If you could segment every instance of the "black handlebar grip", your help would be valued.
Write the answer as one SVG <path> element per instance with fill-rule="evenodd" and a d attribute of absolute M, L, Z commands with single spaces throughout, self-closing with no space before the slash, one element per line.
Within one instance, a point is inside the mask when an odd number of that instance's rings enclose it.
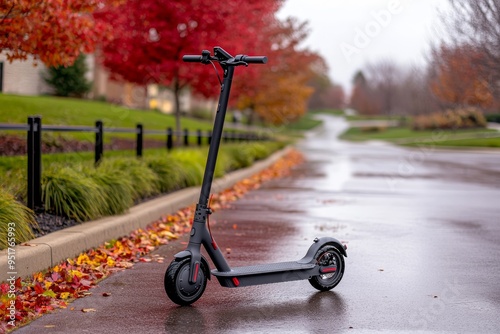
<path fill-rule="evenodd" d="M 262 64 L 266 64 L 268 59 L 266 56 L 243 56 L 241 60 L 247 63 Z"/>
<path fill-rule="evenodd" d="M 184 55 L 182 58 L 184 62 L 201 62 L 202 60 L 202 56 L 198 55 Z"/>

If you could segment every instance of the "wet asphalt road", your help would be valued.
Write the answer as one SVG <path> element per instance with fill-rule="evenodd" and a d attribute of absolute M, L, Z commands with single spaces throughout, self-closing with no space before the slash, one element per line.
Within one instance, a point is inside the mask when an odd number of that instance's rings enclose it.
<path fill-rule="evenodd" d="M 215 280 L 210 282 L 202 298 L 191 307 L 178 307 L 169 301 L 163 289 L 163 274 L 172 255 L 184 247 L 185 238 L 159 249 L 157 253 L 166 257 L 165 263 L 139 263 L 132 269 L 115 274 L 92 290 L 93 295 L 76 301 L 69 308 L 44 316 L 16 333 L 307 333 L 405 333 L 499 333 L 500 326 L 500 152 L 441 151 L 432 148 L 408 149 L 378 143 L 358 144 L 340 142 L 335 138 L 347 125 L 342 120 L 325 116 L 326 124 L 299 145 L 308 162 L 296 169 L 291 177 L 272 181 L 233 204 L 231 209 L 216 212 L 212 217 L 217 223 L 211 228 L 220 247 L 228 248 L 228 262 L 234 266 L 267 262 L 297 260 L 303 256 L 316 236 L 332 236 L 348 244 L 345 275 L 342 281 L 332 292 L 318 293 L 305 281 L 232 289 L 221 288 Z M 96 312 L 84 313 L 79 310 L 94 307 Z M 102 297 L 102 291 L 111 293 L 111 297 Z"/>

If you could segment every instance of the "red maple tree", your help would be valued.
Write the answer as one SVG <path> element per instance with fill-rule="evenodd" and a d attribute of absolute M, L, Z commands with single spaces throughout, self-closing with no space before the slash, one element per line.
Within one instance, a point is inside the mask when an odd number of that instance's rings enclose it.
<path fill-rule="evenodd" d="M 96 14 L 96 18 L 105 22 L 112 22 L 114 29 L 114 38 L 105 44 L 102 49 L 102 64 L 112 72 L 112 77 L 143 85 L 154 83 L 169 87 L 173 91 L 175 98 L 176 129 L 180 131 L 180 118 L 179 95 L 182 89 L 188 86 L 195 92 L 206 97 L 217 95 L 219 91 L 212 67 L 182 63 L 182 56 L 186 54 L 201 54 L 201 49 L 210 49 L 214 46 L 219 45 L 231 53 L 252 53 L 259 48 L 252 49 L 265 37 L 260 35 L 261 28 L 272 19 L 282 0 L 237 0 L 225 2 L 215 2 L 207 0 L 129 0 L 122 5 Z"/>

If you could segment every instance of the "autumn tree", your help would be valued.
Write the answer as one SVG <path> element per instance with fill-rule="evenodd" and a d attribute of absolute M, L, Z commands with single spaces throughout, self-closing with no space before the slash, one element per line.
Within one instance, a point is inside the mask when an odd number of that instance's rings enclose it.
<path fill-rule="evenodd" d="M 80 53 L 91 53 L 102 39 L 110 37 L 111 31 L 110 22 L 94 20 L 93 14 L 104 8 L 112 6 L 121 0 L 90 0 L 68 1 L 42 0 L 5 0 L 0 3 L 0 50 L 6 53 L 7 58 L 11 61 L 15 59 L 26 60 L 28 55 L 32 55 L 49 66 L 70 65 L 74 63 Z"/>
<path fill-rule="evenodd" d="M 314 91 L 309 100 L 308 107 L 310 110 L 319 109 L 339 109 L 344 107 L 345 101 L 345 93 L 343 87 L 340 85 L 332 83 L 332 82 L 328 75 L 328 69 L 324 67 L 318 69 L 314 69 L 314 74 L 308 84 Z"/>
<path fill-rule="evenodd" d="M 355 75 L 353 79 L 353 89 L 351 95 L 350 102 L 350 106 L 354 109 L 359 113 L 363 115 L 376 115 L 381 113 L 380 98 L 375 92 L 362 71 L 358 71 Z"/>
<path fill-rule="evenodd" d="M 216 77 L 211 66 L 182 63 L 182 56 L 186 54 L 200 54 L 202 49 L 210 49 L 214 46 L 219 45 L 231 53 L 249 53 L 256 50 L 255 46 L 264 38 L 258 34 L 273 16 L 282 1 L 279 0 L 238 0 L 226 2 L 215 2 L 207 0 L 129 0 L 122 6 L 98 13 L 95 17 L 105 22 L 113 22 L 115 35 L 112 40 L 104 44 L 102 51 L 102 62 L 111 72 L 114 79 L 136 83 L 140 85 L 159 84 L 171 89 L 175 97 L 176 129 L 180 130 L 180 111 L 179 97 L 182 90 L 189 86 L 193 92 L 208 97 L 217 95 L 219 91 Z"/>
<path fill-rule="evenodd" d="M 476 64 L 483 68 L 480 73 L 486 75 L 480 79 L 489 84 L 497 97 L 500 91 L 500 1 L 496 0 L 479 0 L 471 1 L 449 0 L 451 10 L 444 14 L 442 18 L 448 28 L 450 37 L 442 43 L 455 48 L 465 47 L 474 49 L 474 58 L 479 54 L 481 55 L 481 61 Z"/>
<path fill-rule="evenodd" d="M 384 59 L 376 62 L 367 64 L 365 71 L 370 80 L 370 83 L 372 94 L 377 96 L 377 98 L 381 113 L 388 115 L 394 114 L 397 108 L 396 103 L 402 75 L 400 68 L 392 59 Z"/>
<path fill-rule="evenodd" d="M 433 50 L 431 66 L 432 75 L 431 88 L 437 98 L 449 106 L 454 107 L 459 107 L 472 105 L 484 108 L 490 107 L 494 100 L 492 88 L 487 80 L 488 74 L 483 66 L 486 56 L 473 46 L 469 45 L 465 45 L 453 47 L 442 45 L 438 48 Z"/>
<path fill-rule="evenodd" d="M 396 105 L 400 114 L 407 115 L 415 115 L 426 114 L 436 112 L 439 108 L 438 102 L 431 88 L 431 77 L 427 66 L 413 66 L 404 72 L 399 84 L 398 94 L 396 100 Z"/>
<path fill-rule="evenodd" d="M 245 79 L 245 75 L 251 75 L 253 73 L 243 74 L 236 84 L 237 90 L 236 98 L 240 109 L 248 108 L 252 110 L 268 123 L 279 125 L 295 121 L 307 111 L 307 102 L 314 90 L 307 85 L 315 74 L 315 68 L 324 67 L 324 60 L 317 54 L 300 46 L 308 34 L 307 23 L 290 18 L 283 21 L 276 20 L 264 30 L 262 36 L 266 36 L 262 53 L 268 55 L 269 61 L 265 67 L 257 67 L 257 74 L 250 80 Z"/>

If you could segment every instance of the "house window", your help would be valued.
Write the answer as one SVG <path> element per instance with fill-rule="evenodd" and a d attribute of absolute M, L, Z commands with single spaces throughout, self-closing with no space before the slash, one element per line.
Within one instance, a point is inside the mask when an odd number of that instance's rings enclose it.
<path fill-rule="evenodd" d="M 3 62 L 0 62 L 0 93 L 3 92 Z"/>

